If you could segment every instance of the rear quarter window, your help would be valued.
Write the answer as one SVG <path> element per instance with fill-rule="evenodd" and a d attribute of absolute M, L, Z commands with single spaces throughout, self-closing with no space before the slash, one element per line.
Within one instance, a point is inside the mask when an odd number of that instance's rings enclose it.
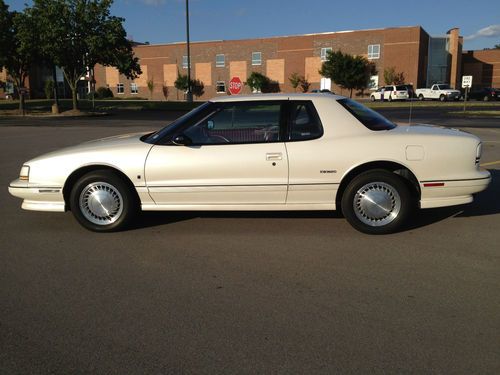
<path fill-rule="evenodd" d="M 395 129 L 396 125 L 378 113 L 355 101 L 347 98 L 338 100 L 339 105 L 340 104 L 367 128 L 373 131 L 378 131 Z"/>

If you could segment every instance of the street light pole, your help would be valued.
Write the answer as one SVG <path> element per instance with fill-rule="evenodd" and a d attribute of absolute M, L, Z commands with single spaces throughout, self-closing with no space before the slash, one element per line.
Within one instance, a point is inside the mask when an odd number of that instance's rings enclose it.
<path fill-rule="evenodd" d="M 189 26 L 189 6 L 188 4 L 189 0 L 186 0 L 186 24 L 187 46 L 187 66 L 188 72 L 187 76 L 188 80 L 188 86 L 187 90 L 186 97 L 187 102 L 192 102 L 193 100 L 191 82 L 191 64 L 190 47 Z"/>

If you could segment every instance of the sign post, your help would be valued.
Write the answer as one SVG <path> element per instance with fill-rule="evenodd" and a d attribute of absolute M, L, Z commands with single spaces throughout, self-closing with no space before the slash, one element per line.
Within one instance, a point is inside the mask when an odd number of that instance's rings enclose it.
<path fill-rule="evenodd" d="M 462 88 L 465 89 L 464 108 L 463 110 L 465 113 L 466 109 L 466 105 L 468 93 L 468 91 L 471 87 L 472 86 L 472 82 L 473 76 L 462 76 Z"/>
<path fill-rule="evenodd" d="M 240 93 L 242 89 L 243 84 L 240 79 L 239 77 L 234 77 L 230 80 L 229 85 L 229 90 L 232 95 L 236 95 Z"/>

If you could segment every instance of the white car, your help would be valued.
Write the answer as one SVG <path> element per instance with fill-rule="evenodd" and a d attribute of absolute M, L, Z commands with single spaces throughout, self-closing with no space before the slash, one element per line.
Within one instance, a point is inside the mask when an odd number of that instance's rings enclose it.
<path fill-rule="evenodd" d="M 407 85 L 390 85 L 388 86 L 381 87 L 374 91 L 370 96 L 371 101 L 378 101 L 382 100 L 382 95 L 384 95 L 383 99 L 389 101 L 389 102 L 397 100 L 409 100 L 409 94 Z"/>
<path fill-rule="evenodd" d="M 449 100 L 453 100 L 458 101 L 461 97 L 461 91 L 453 89 L 447 84 L 434 84 L 429 88 L 417 89 L 415 93 L 419 100 L 422 101 L 428 99 L 435 100 L 439 100 L 443 102 Z"/>
<path fill-rule="evenodd" d="M 415 207 L 426 208 L 464 204 L 473 201 L 472 195 L 485 189 L 490 181 L 490 172 L 480 169 L 481 141 L 473 135 L 453 129 L 428 126 L 397 126 L 377 113 L 348 98 L 327 94 L 273 94 L 216 98 L 203 104 L 164 128 L 153 133 L 124 135 L 85 143 L 41 156 L 23 164 L 19 177 L 9 185 L 10 194 L 23 199 L 22 208 L 30 210 L 63 212 L 70 209 L 81 225 L 91 230 L 102 232 L 123 229 L 139 211 L 220 210 L 333 210 L 341 208 L 345 217 L 357 230 L 375 234 L 392 232 L 400 229 Z"/>

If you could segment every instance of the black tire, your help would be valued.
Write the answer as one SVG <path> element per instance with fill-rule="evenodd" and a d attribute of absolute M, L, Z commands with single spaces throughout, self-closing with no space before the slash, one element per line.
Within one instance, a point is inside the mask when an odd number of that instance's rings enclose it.
<path fill-rule="evenodd" d="M 122 178 L 114 172 L 109 170 L 97 170 L 84 175 L 76 182 L 71 191 L 70 198 L 70 207 L 73 214 L 79 223 L 87 229 L 97 232 L 109 232 L 121 230 L 127 227 L 139 211 L 139 203 L 137 197 Z M 107 207 L 106 215 L 99 210 L 105 210 Z"/>
<path fill-rule="evenodd" d="M 446 97 L 443 93 L 442 95 L 440 95 L 439 99 L 441 102 L 445 102 L 446 101 Z"/>
<path fill-rule="evenodd" d="M 423 95 L 424 94 L 419 94 L 418 99 L 420 101 L 424 101 L 425 99 Z"/>
<path fill-rule="evenodd" d="M 370 100 L 373 102 L 375 102 L 375 98 L 372 94 L 372 96 L 370 96 Z"/>
<path fill-rule="evenodd" d="M 395 232 L 401 229 L 409 215 L 413 211 L 415 204 L 406 181 L 400 176 L 386 170 L 378 169 L 365 172 L 357 176 L 349 183 L 342 196 L 341 205 L 342 212 L 349 223 L 356 229 L 361 232 L 369 234 L 386 234 Z M 380 198 L 377 205 L 370 204 L 374 198 Z M 362 198 L 372 193 L 371 199 L 364 199 Z M 385 204 L 386 208 L 381 209 Z"/>
<path fill-rule="evenodd" d="M 487 95 L 483 97 L 483 101 L 487 102 L 490 101 L 490 96 Z"/>

